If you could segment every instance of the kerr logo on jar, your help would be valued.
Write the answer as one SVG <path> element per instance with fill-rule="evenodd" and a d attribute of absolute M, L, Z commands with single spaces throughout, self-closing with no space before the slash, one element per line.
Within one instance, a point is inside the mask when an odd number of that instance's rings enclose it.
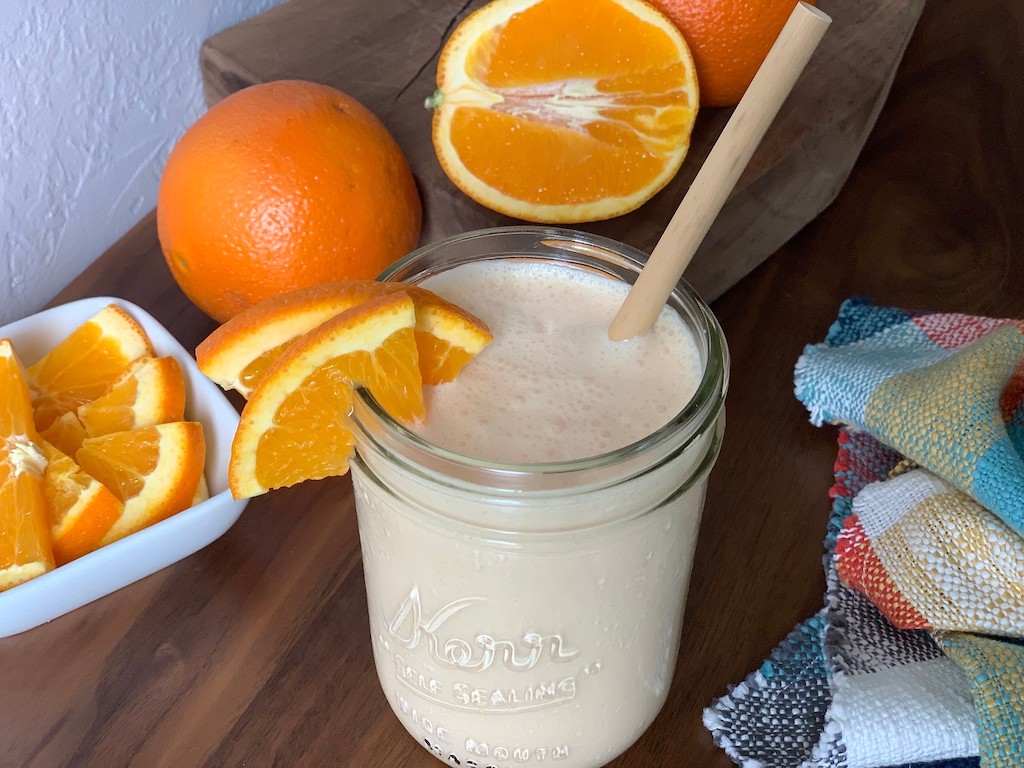
<path fill-rule="evenodd" d="M 549 664 L 563 665 L 576 659 L 579 652 L 568 648 L 561 635 L 526 632 L 514 640 L 496 639 L 489 634 L 479 633 L 473 636 L 472 643 L 453 634 L 447 625 L 457 615 L 489 601 L 480 597 L 469 597 L 452 601 L 433 613 L 425 613 L 418 588 L 414 586 L 387 624 L 389 639 L 410 652 L 395 654 L 395 676 L 405 687 L 425 698 L 446 706 L 473 711 L 518 712 L 556 705 L 572 700 L 577 694 L 577 678 L 592 675 L 600 670 L 600 661 L 585 665 L 580 669 L 565 669 L 560 673 L 544 671 Z M 481 673 L 491 669 L 518 673 L 532 672 L 531 679 L 514 685 L 484 685 L 460 679 L 442 680 L 437 677 L 437 665 L 456 673 Z M 382 647 L 390 652 L 392 643 L 381 637 Z"/>
<path fill-rule="evenodd" d="M 485 671 L 498 662 L 513 671 L 530 671 L 546 657 L 553 663 L 564 663 L 576 657 L 579 651 L 563 649 L 564 641 L 560 635 L 542 635 L 528 631 L 517 640 L 497 640 L 487 634 L 476 634 L 472 645 L 464 639 L 453 637 L 445 639 L 439 636 L 444 625 L 456 615 L 474 605 L 487 602 L 486 598 L 474 597 L 464 598 L 450 602 L 428 619 L 424 617 L 418 587 L 414 586 L 388 625 L 391 636 L 410 651 L 424 644 L 434 660 L 450 668 L 474 672 Z"/>

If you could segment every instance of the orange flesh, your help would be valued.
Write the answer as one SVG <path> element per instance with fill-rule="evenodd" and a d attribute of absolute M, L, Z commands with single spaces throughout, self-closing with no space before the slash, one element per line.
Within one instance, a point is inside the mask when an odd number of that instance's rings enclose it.
<path fill-rule="evenodd" d="M 424 407 L 416 354 L 414 331 L 409 327 L 393 332 L 373 353 L 362 350 L 339 356 L 322 365 L 285 398 L 274 417 L 274 426 L 260 436 L 256 454 L 256 479 L 264 487 L 272 488 L 289 486 L 307 479 L 317 479 L 346 473 L 354 439 L 347 419 L 352 409 L 352 385 L 366 386 L 385 410 L 397 419 L 410 422 L 422 417 Z"/>
<path fill-rule="evenodd" d="M 255 388 L 266 372 L 288 347 L 292 340 L 268 350 L 256 358 L 242 370 L 239 376 L 239 382 L 250 390 Z"/>
<path fill-rule="evenodd" d="M 169 357 L 147 358 L 133 368 L 118 381 L 101 397 L 79 407 L 78 415 L 88 435 L 94 437 L 120 431 L 144 428 L 156 423 L 178 421 L 184 419 L 185 389 L 183 376 L 177 361 Z M 136 408 L 140 394 L 140 375 L 153 391 L 147 394 L 159 393 L 159 398 L 149 404 L 152 410 L 145 413 L 138 412 Z"/>
<path fill-rule="evenodd" d="M 686 146 L 697 107 L 689 93 L 695 80 L 690 60 L 681 61 L 679 45 L 667 32 L 610 0 L 590 0 L 586 13 L 580 13 L 578 0 L 547 0 L 514 13 L 506 22 L 486 30 L 470 45 L 461 64 L 470 81 L 490 95 L 486 103 L 474 104 L 471 98 L 453 107 L 448 137 L 465 170 L 489 188 L 514 199 L 537 205 L 556 206 L 582 205 L 611 198 L 626 198 L 651 186 L 652 192 L 664 184 L 667 158 Z M 446 81 L 443 57 L 438 82 L 445 97 L 466 98 L 455 84 Z M 609 210 L 608 215 L 625 212 Z"/>
<path fill-rule="evenodd" d="M 429 385 L 433 385 L 454 380 L 463 367 L 471 361 L 475 356 L 464 349 L 453 345 L 428 333 L 416 331 L 415 337 L 423 383 Z"/>
<path fill-rule="evenodd" d="M 32 421 L 30 398 L 25 378 L 7 340 L 2 341 L 8 354 L 0 355 L 0 411 L 0 590 L 6 589 L 53 568 L 54 564 L 42 479 L 44 461 Z M 35 458 L 26 462 L 26 456 Z"/>
<path fill-rule="evenodd" d="M 0 460 L 0 530 L 4 531 L 0 539 L 0 590 L 14 586 L 25 579 L 4 575 L 10 569 L 38 564 L 40 572 L 51 570 L 54 566 L 45 502 L 40 478 L 24 472 L 12 475 L 11 467 L 6 460 Z"/>
<path fill-rule="evenodd" d="M 63 414 L 58 418 L 46 429 L 40 432 L 41 437 L 67 456 L 74 456 L 80 447 L 82 442 L 87 435 L 83 426 L 75 414 L 69 411 Z"/>
<path fill-rule="evenodd" d="M 275 416 L 275 426 L 264 433 L 259 442 L 256 455 L 257 480 L 266 487 L 287 487 L 307 479 L 316 479 L 346 474 L 354 440 L 351 430 L 341 423 L 341 416 L 352 412 L 352 389 L 348 382 L 338 379 L 336 371 L 322 368 L 305 380 L 302 387 L 287 397 Z M 317 425 L 333 425 L 329 428 L 317 428 Z M 305 438 L 296 440 L 297 435 Z"/>
<path fill-rule="evenodd" d="M 105 544 L 160 521 L 189 507 L 197 491 L 205 464 L 205 442 L 201 425 L 197 422 L 174 422 L 137 430 L 114 433 L 85 440 L 76 457 L 83 470 L 104 484 L 125 505 L 121 515 L 100 543 Z M 163 441 L 178 459 L 169 464 L 161 459 Z"/>
<path fill-rule="evenodd" d="M 225 388 L 236 388 L 245 395 L 251 394 L 283 353 L 302 335 L 343 312 L 366 303 L 377 297 L 399 293 L 407 294 L 414 302 L 417 320 L 416 342 L 419 350 L 423 383 L 434 384 L 449 380 L 490 341 L 491 335 L 484 323 L 458 307 L 419 287 L 400 283 L 379 283 L 371 281 L 342 281 L 289 293 L 255 306 L 224 324 L 199 345 L 195 353 L 201 370 Z M 247 353 L 256 355 L 238 370 L 224 361 Z M 261 327 L 272 327 L 269 339 L 260 335 Z M 471 347 L 470 351 L 451 343 L 453 338 Z M 287 334 L 279 329 L 281 320 L 289 321 Z M 434 360 L 433 354 L 443 355 L 445 360 Z M 430 336 L 439 336 L 433 342 L 427 341 Z"/>
<path fill-rule="evenodd" d="M 585 203 L 595 198 L 626 195 L 651 182 L 663 169 L 663 161 L 646 152 L 631 132 L 606 124 L 589 126 L 583 134 L 567 127 L 540 124 L 478 108 L 459 109 L 453 117 L 452 134 L 459 147 L 459 155 L 468 170 L 491 187 L 515 198 L 546 204 Z M 496 166 L 492 158 L 513 140 L 529 143 L 531 154 L 554 158 L 563 158 L 563 162 L 536 163 L 529 174 L 508 174 L 506 167 Z M 460 135 L 478 137 L 474 142 L 456 138 Z M 631 169 L 628 175 L 622 172 L 625 167 Z"/>
<path fill-rule="evenodd" d="M 419 359 L 423 384 L 433 385 L 454 380 L 464 366 L 474 359 L 475 355 L 427 332 L 415 331 L 415 337 Z M 255 387 L 273 364 L 290 345 L 293 340 L 289 341 L 265 352 L 244 368 L 239 377 L 240 383 L 251 389 Z"/>
<path fill-rule="evenodd" d="M 123 505 L 107 488 L 80 469 L 74 461 L 51 446 L 43 446 L 48 459 L 44 488 L 52 528 L 54 557 L 57 564 L 67 563 L 98 548 L 103 537 L 120 515 Z M 67 516 L 84 496 L 88 495 L 88 506 L 78 511 L 74 520 L 66 520 Z"/>
<path fill-rule="evenodd" d="M 677 48 L 666 32 L 648 24 L 641 24 L 634 15 L 610 0 L 588 0 L 586 13 L 579 13 L 579 0 L 550 0 L 544 3 L 527 8 L 511 17 L 507 23 L 479 39 L 466 65 L 470 74 L 491 89 L 520 89 L 542 84 L 586 78 L 600 79 L 626 72 L 646 73 L 638 87 L 645 87 L 651 78 L 647 72 L 657 75 L 664 61 L 675 59 Z M 598 90 L 611 90 L 607 85 Z"/>
<path fill-rule="evenodd" d="M 141 492 L 146 478 L 156 467 L 160 455 L 157 442 L 141 437 L 129 438 L 126 434 L 124 439 L 104 443 L 102 452 L 98 451 L 91 440 L 87 440 L 78 454 L 79 462 L 89 475 L 99 480 L 122 501 L 135 497 Z"/>
<path fill-rule="evenodd" d="M 102 396 L 133 360 L 143 353 L 153 354 L 143 331 L 130 321 L 140 335 L 126 342 L 133 345 L 132 352 L 126 356 L 125 343 L 120 339 L 105 335 L 102 327 L 97 322 L 87 321 L 61 342 L 42 359 L 27 369 L 28 380 L 35 395 L 33 399 L 34 416 L 37 429 L 44 430 L 63 413 L 76 410 L 79 406 Z M 135 349 L 135 343 L 143 346 Z"/>

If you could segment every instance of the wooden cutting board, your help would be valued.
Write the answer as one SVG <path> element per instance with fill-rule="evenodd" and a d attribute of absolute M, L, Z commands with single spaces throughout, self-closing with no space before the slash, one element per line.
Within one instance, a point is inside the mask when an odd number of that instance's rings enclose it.
<path fill-rule="evenodd" d="M 428 0 L 422 4 L 377 0 L 292 0 L 208 38 L 199 55 L 208 105 L 248 85 L 280 79 L 305 79 L 329 84 L 358 99 L 384 121 L 408 157 L 425 205 L 422 243 L 471 229 L 523 223 L 491 211 L 464 196 L 445 176 L 436 159 L 430 137 L 431 114 L 422 104 L 434 91 L 437 55 L 454 26 L 485 0 Z M 834 19 L 831 27 L 766 136 L 684 276 L 708 300 L 712 300 L 751 271 L 830 204 L 848 176 L 884 102 L 897 67 L 922 10 L 925 0 L 819 0 L 818 6 Z M 608 221 L 576 225 L 580 229 L 610 237 L 650 252 L 732 112 L 728 109 L 704 109 L 699 113 L 689 153 L 674 181 L 637 211 Z"/>

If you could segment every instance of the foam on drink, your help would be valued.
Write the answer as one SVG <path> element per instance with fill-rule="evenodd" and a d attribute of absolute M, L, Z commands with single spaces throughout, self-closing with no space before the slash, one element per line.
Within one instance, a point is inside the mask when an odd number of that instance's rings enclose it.
<path fill-rule="evenodd" d="M 686 406 L 700 381 L 701 365 L 693 337 L 677 314 L 666 308 L 652 332 L 626 342 L 610 342 L 606 329 L 627 294 L 628 285 L 586 271 L 526 260 L 493 260 L 464 265 L 433 276 L 420 284 L 485 320 L 495 334 L 493 342 L 452 382 L 427 391 L 427 421 L 416 430 L 431 442 L 458 453 L 495 462 L 532 463 L 564 461 L 598 455 L 631 444 L 656 431 Z"/>

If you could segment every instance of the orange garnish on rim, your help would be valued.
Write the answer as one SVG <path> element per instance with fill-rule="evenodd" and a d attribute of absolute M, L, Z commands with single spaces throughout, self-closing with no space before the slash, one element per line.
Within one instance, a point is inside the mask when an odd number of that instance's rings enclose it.
<path fill-rule="evenodd" d="M 415 335 L 423 384 L 431 385 L 453 380 L 460 370 L 490 342 L 492 336 L 484 322 L 426 289 L 404 284 L 353 280 L 327 283 L 286 293 L 259 303 L 225 323 L 198 346 L 196 356 L 200 370 L 224 389 L 234 389 L 248 398 L 273 363 L 293 341 L 334 316 L 377 297 L 399 292 L 407 293 L 413 301 L 416 316 Z"/>
<path fill-rule="evenodd" d="M 640 206 L 673 178 L 686 155 L 698 105 L 698 88 L 694 64 L 685 40 L 668 18 L 640 0 L 494 0 L 466 18 L 446 42 L 437 65 L 437 93 L 426 102 L 434 110 L 432 139 L 440 164 L 453 183 L 480 204 L 507 215 L 536 222 L 584 222 L 616 217 Z"/>
<path fill-rule="evenodd" d="M 243 410 L 232 446 L 228 483 L 235 499 L 249 497 L 306 480 L 346 474 L 354 442 L 350 418 L 354 386 L 364 386 L 390 415 L 409 424 L 418 421 L 424 414 L 422 383 L 415 337 L 416 315 L 414 302 L 406 293 L 392 292 L 359 304 L 330 318 L 293 342 L 264 373 Z"/>

